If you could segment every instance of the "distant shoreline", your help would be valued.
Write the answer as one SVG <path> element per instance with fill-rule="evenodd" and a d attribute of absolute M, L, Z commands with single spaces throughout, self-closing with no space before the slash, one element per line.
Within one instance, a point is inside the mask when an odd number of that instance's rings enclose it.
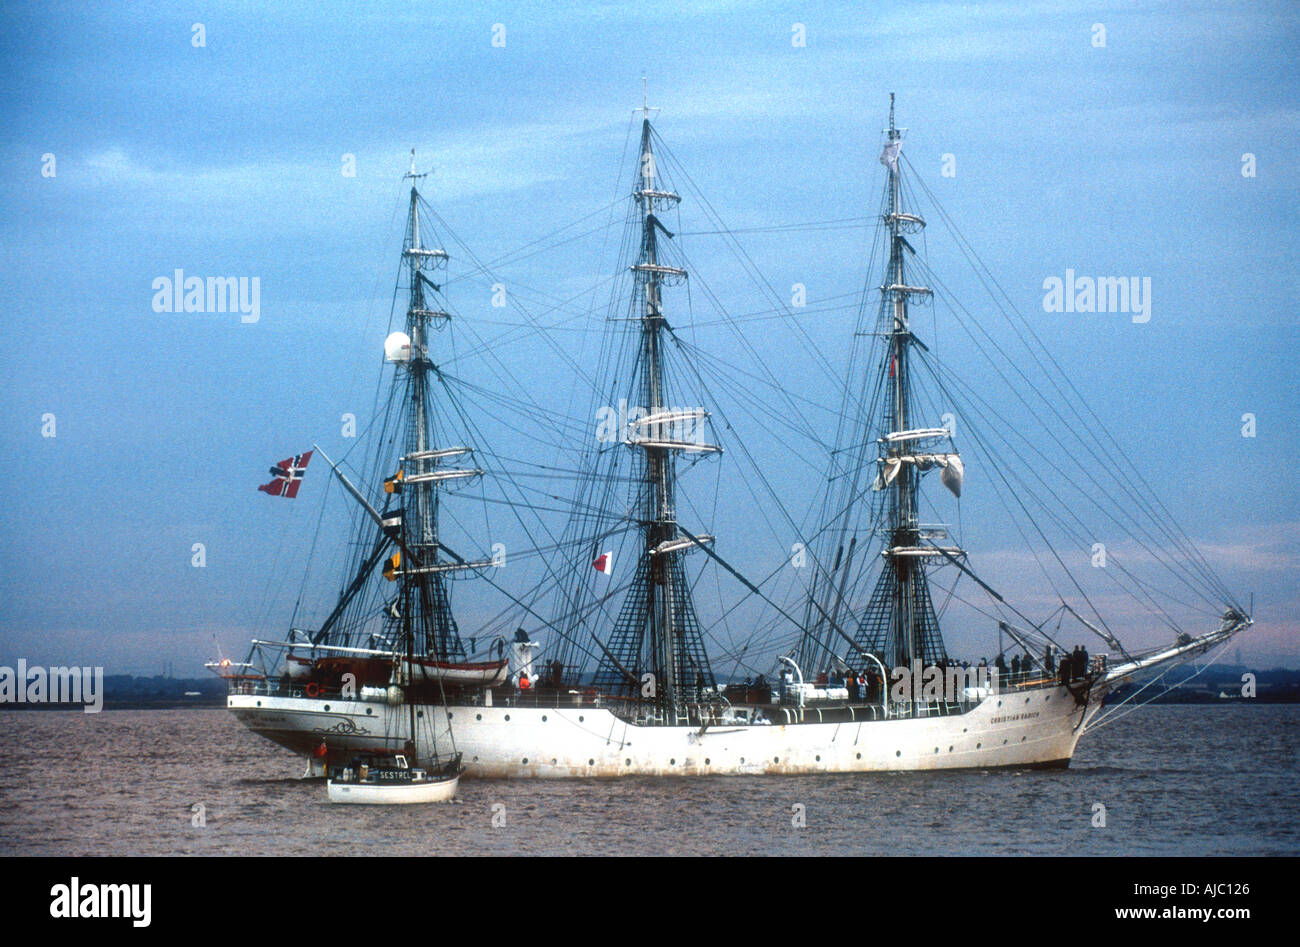
<path fill-rule="evenodd" d="M 1219 664 L 1206 667 L 1186 666 L 1168 673 L 1164 684 L 1172 689 L 1142 703 L 1206 706 L 1241 704 L 1300 704 L 1300 670 L 1285 668 L 1249 670 L 1246 666 Z M 106 710 L 129 710 L 224 709 L 227 705 L 227 682 L 214 677 L 203 678 L 139 677 L 128 675 L 104 675 L 101 706 Z M 83 704 L 69 704 L 2 702 L 0 710 L 48 710 L 81 712 Z M 1129 698 L 1147 686 L 1140 682 L 1129 681 L 1105 697 L 1104 703 L 1114 704 Z M 1255 689 L 1253 697 L 1240 696 L 1249 673 Z"/>
<path fill-rule="evenodd" d="M 101 711 L 120 710 L 159 710 L 182 709 L 225 709 L 226 705 L 225 699 L 198 698 L 189 700 L 131 701 L 105 701 Z M 82 704 L 22 703 L 0 703 L 0 711 L 43 711 L 80 712 L 84 709 Z"/>

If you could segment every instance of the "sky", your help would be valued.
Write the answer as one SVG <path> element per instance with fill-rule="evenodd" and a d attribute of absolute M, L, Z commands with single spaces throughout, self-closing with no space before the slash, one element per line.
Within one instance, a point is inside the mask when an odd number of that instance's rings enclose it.
<path fill-rule="evenodd" d="M 590 400 L 575 363 L 593 371 L 625 196 L 628 140 L 645 77 L 657 131 L 771 287 L 806 286 L 808 308 L 743 323 L 755 350 L 792 391 L 829 405 L 837 383 L 791 333 L 804 332 L 823 358 L 841 365 L 867 263 L 884 171 L 877 159 L 893 91 L 908 161 L 1044 340 L 1238 598 L 1254 597 L 1257 627 L 1238 641 L 1245 661 L 1300 665 L 1300 508 L 1295 487 L 1300 400 L 1295 367 L 1299 12 L 1289 3 L 855 3 L 463 4 L 409 0 L 394 3 L 283 5 L 8 3 L 0 14 L 0 286 L 7 304 L 0 322 L 0 488 L 10 505 L 0 527 L 0 663 L 102 664 L 108 673 L 197 675 L 204 660 L 241 652 L 250 637 L 282 634 L 299 593 L 327 612 L 342 529 L 320 533 L 322 469 L 293 502 L 255 492 L 270 463 L 319 443 L 343 455 L 342 415 L 369 423 L 400 249 L 410 148 L 429 175 L 422 190 L 461 246 L 501 266 L 447 284 L 460 319 L 454 370 L 491 387 L 497 370 L 561 414 Z M 743 364 L 737 337 L 713 324 L 703 285 L 735 315 L 773 308 L 697 201 L 684 200 L 677 225 L 692 266 L 692 294 L 679 319 L 697 345 Z M 720 551 L 761 576 L 787 555 L 791 537 L 727 540 L 748 509 L 730 467 L 690 481 Z M 1044 312 L 1044 280 L 1076 274 L 1151 278 L 1151 315 Z M 155 312 L 155 280 L 176 272 L 259 280 L 258 314 Z M 988 573 L 1033 600 L 1015 537 L 999 528 L 972 478 L 963 497 L 964 542 L 983 542 Z M 812 507 L 817 472 L 760 443 L 778 488 L 796 510 Z M 954 247 L 928 242 L 929 262 L 978 316 L 981 290 Z M 931 328 L 957 364 L 968 354 L 939 311 Z M 323 534 L 316 585 L 303 585 L 303 558 Z M 495 614 L 503 605 L 466 599 L 467 616 Z M 831 434 L 829 414 L 811 410 L 805 422 Z M 570 224 L 581 237 L 556 247 L 551 235 Z M 512 299 L 506 311 L 490 304 L 497 281 Z M 1135 644 L 1158 644 L 1156 630 L 1133 628 Z M 848 220 L 854 225 L 795 229 L 782 225 Z M 968 655 L 980 647 L 953 629 Z"/>

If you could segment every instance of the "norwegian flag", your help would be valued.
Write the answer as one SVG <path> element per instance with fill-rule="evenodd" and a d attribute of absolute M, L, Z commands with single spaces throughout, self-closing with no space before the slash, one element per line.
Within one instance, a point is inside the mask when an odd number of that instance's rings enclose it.
<path fill-rule="evenodd" d="M 258 490 L 276 496 L 291 498 L 296 497 L 307 466 L 312 455 L 312 450 L 281 461 L 269 469 L 274 479 L 270 483 L 259 486 Z"/>
<path fill-rule="evenodd" d="M 594 560 L 592 564 L 597 571 L 607 575 L 612 573 L 613 551 L 608 551 L 603 553 Z"/>

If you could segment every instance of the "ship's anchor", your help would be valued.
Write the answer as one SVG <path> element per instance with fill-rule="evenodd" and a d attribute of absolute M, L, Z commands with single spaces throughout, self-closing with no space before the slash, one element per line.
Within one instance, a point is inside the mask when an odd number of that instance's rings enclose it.
<path fill-rule="evenodd" d="M 1078 707 L 1083 708 L 1078 721 L 1073 729 L 1077 731 L 1087 717 L 1086 708 L 1090 699 L 1091 690 L 1094 680 L 1092 676 L 1084 678 L 1085 684 L 1077 690 L 1068 684 L 1064 685 L 1074 698 Z"/>

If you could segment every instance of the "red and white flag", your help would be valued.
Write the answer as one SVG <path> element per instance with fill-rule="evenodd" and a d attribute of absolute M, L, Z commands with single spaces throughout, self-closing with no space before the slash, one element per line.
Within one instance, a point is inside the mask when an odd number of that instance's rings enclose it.
<path fill-rule="evenodd" d="M 597 571 L 607 575 L 612 573 L 613 551 L 608 551 L 603 553 L 594 560 L 592 564 Z"/>
<path fill-rule="evenodd" d="M 269 469 L 274 479 L 270 483 L 259 486 L 258 490 L 276 496 L 291 498 L 296 497 L 312 453 L 309 451 L 281 461 Z"/>

